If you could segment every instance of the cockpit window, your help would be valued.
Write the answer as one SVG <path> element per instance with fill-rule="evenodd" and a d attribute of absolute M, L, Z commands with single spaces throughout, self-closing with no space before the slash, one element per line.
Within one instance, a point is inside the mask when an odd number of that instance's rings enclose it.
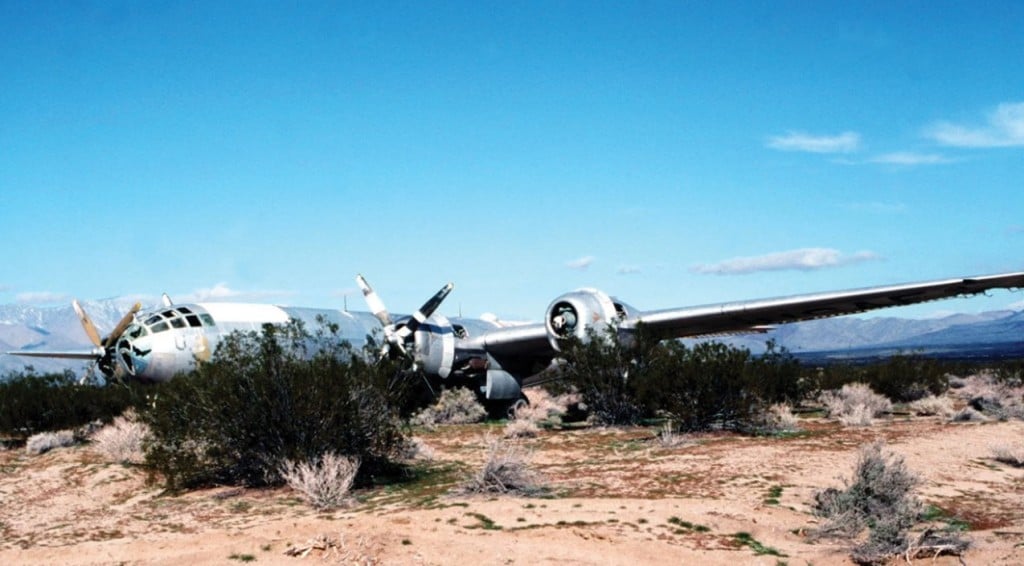
<path fill-rule="evenodd" d="M 174 318 L 170 319 L 170 324 L 175 328 L 182 328 L 186 327 L 186 323 L 183 319 L 179 317 Z"/>
<path fill-rule="evenodd" d="M 207 314 L 200 314 L 199 316 L 203 323 L 209 326 L 214 326 L 215 322 L 211 315 Z"/>
<path fill-rule="evenodd" d="M 201 322 L 199 317 L 193 314 L 189 314 L 186 318 L 190 327 L 201 327 Z M 184 312 L 185 309 L 180 309 Z"/>
<path fill-rule="evenodd" d="M 162 332 L 168 330 L 169 326 L 168 326 L 167 322 L 161 322 L 151 327 L 151 331 L 154 333 Z"/>
<path fill-rule="evenodd" d="M 148 333 L 145 327 L 137 324 L 133 324 L 135 325 L 130 326 L 126 333 L 129 338 L 134 339 L 141 337 Z"/>
<path fill-rule="evenodd" d="M 192 311 L 186 307 L 178 307 L 178 311 L 183 314 L 192 314 Z"/>
<path fill-rule="evenodd" d="M 158 315 L 154 315 L 150 317 L 145 321 L 145 325 L 151 326 L 155 324 L 161 320 L 160 316 Z"/>

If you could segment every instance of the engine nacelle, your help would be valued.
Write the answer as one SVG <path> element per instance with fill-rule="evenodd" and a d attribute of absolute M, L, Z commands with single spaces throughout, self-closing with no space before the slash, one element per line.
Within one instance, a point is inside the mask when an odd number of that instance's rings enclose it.
<path fill-rule="evenodd" d="M 414 358 L 416 362 L 426 373 L 436 375 L 442 378 L 447 378 L 451 373 L 455 355 L 455 335 L 453 327 L 447 318 L 442 315 L 435 314 L 423 322 L 413 334 L 415 347 L 414 352 Z"/>
<path fill-rule="evenodd" d="M 561 347 L 566 340 L 573 337 L 585 342 L 589 339 L 588 330 L 591 329 L 600 334 L 618 318 L 627 314 L 623 306 L 619 306 L 607 294 L 595 289 L 581 289 L 556 298 L 548 307 L 545 317 L 545 324 L 551 345 L 557 351 L 561 351 Z"/>

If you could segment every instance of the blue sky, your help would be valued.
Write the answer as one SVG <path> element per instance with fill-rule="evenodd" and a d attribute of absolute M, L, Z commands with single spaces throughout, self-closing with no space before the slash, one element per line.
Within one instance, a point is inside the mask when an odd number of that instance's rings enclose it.
<path fill-rule="evenodd" d="M 457 285 L 443 312 L 535 319 L 561 291 L 596 286 L 644 310 L 1024 269 L 1024 5 L 1019 2 L 613 2 L 397 2 L 370 6 L 331 2 L 0 2 L 0 12 L 0 303 L 59 304 L 71 299 L 170 294 L 179 301 L 216 298 L 317 306 L 363 307 L 352 278 L 361 271 L 395 312 L 411 311 L 449 279 Z M 910 316 L 1024 306 L 1022 294 L 1003 293 L 885 313 Z"/>

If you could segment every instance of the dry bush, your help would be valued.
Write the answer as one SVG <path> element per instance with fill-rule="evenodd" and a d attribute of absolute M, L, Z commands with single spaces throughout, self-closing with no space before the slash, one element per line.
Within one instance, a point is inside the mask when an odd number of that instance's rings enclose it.
<path fill-rule="evenodd" d="M 544 491 L 539 474 L 530 469 L 530 453 L 522 447 L 497 438 L 485 437 L 484 441 L 487 446 L 487 456 L 483 466 L 462 488 L 463 493 L 494 493 L 528 495 L 535 495 Z"/>
<path fill-rule="evenodd" d="M 513 414 L 514 420 L 526 420 L 534 422 L 538 426 L 547 428 L 561 425 L 562 417 L 567 413 L 570 406 L 580 402 L 580 395 L 576 393 L 566 393 L 555 396 L 543 388 L 535 388 L 530 391 L 528 404 L 517 406 Z"/>
<path fill-rule="evenodd" d="M 47 452 L 51 449 L 72 446 L 75 442 L 75 436 L 72 430 L 62 430 L 57 432 L 45 432 L 36 434 L 29 437 L 26 442 L 25 449 L 27 454 L 32 455 L 38 455 Z"/>
<path fill-rule="evenodd" d="M 823 391 L 817 400 L 824 405 L 828 416 L 836 418 L 843 424 L 849 426 L 866 426 L 871 424 L 874 418 L 891 411 L 892 403 L 885 397 L 874 392 L 868 385 L 861 383 L 850 383 L 845 385 L 839 390 Z"/>
<path fill-rule="evenodd" d="M 1000 380 L 996 375 L 988 372 L 983 372 L 969 376 L 962 380 L 962 385 L 955 390 L 955 394 L 967 402 L 969 406 L 985 415 L 999 420 L 1018 419 L 1024 419 L 1024 387 L 1015 381 Z"/>
<path fill-rule="evenodd" d="M 427 426 L 432 426 L 440 424 L 462 424 L 480 422 L 486 416 L 487 411 L 477 398 L 476 394 L 468 388 L 454 388 L 443 391 L 438 398 L 435 404 L 424 409 L 411 418 L 410 423 L 414 425 Z"/>
<path fill-rule="evenodd" d="M 298 463 L 286 460 L 279 468 L 280 475 L 292 489 L 299 492 L 305 500 L 317 509 L 328 509 L 340 507 L 345 503 L 360 465 L 359 457 L 342 456 L 332 453 L 327 453 L 317 460 Z"/>
<path fill-rule="evenodd" d="M 532 438 L 538 435 L 540 429 L 535 420 L 517 418 L 509 421 L 505 428 L 503 433 L 505 438 Z"/>
<path fill-rule="evenodd" d="M 773 434 L 792 433 L 800 430 L 797 417 L 793 414 L 790 405 L 783 403 L 778 403 L 770 406 L 765 410 L 755 419 L 757 431 L 764 434 Z"/>
<path fill-rule="evenodd" d="M 130 409 L 122 415 L 115 418 L 112 423 L 94 432 L 90 439 L 94 448 L 100 455 L 113 462 L 125 464 L 139 464 L 144 460 L 143 444 L 150 434 L 148 426 L 138 420 L 138 416 L 134 410 Z"/>
<path fill-rule="evenodd" d="M 964 408 L 951 417 L 951 422 L 983 422 L 988 420 L 982 413 L 969 406 Z"/>
<path fill-rule="evenodd" d="M 931 395 L 909 403 L 908 407 L 915 415 L 924 416 L 938 416 L 944 418 L 950 418 L 956 413 L 952 399 L 946 396 L 937 396 Z"/>
<path fill-rule="evenodd" d="M 655 438 L 659 446 L 663 448 L 675 448 L 693 443 L 691 438 L 677 432 L 674 428 L 671 420 L 665 422 Z"/>
<path fill-rule="evenodd" d="M 412 437 L 403 443 L 398 449 L 397 459 L 401 461 L 423 460 L 428 461 L 436 459 L 436 451 L 421 439 L 417 437 Z"/>
<path fill-rule="evenodd" d="M 1008 464 L 1015 467 L 1024 467 L 1024 444 L 1017 444 L 1015 445 L 994 445 L 990 447 L 992 458 L 999 462 Z"/>
<path fill-rule="evenodd" d="M 867 540 L 853 548 L 853 558 L 859 562 L 873 562 L 876 557 L 890 557 L 905 550 L 909 544 L 907 534 L 922 512 L 922 504 L 911 492 L 919 480 L 906 467 L 902 457 L 883 453 L 882 443 L 876 442 L 861 448 L 852 481 L 843 490 L 831 488 L 816 494 L 814 512 L 827 520 L 814 535 L 821 536 L 857 537 L 866 527 L 870 530 Z"/>

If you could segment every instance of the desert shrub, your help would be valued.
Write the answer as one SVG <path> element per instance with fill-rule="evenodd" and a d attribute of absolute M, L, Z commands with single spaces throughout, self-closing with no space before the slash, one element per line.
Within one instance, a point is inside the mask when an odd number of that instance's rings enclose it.
<path fill-rule="evenodd" d="M 675 340 L 661 341 L 640 325 L 629 341 L 619 341 L 613 328 L 604 336 L 592 333 L 589 340 L 569 342 L 564 350 L 566 362 L 562 368 L 564 380 L 577 390 L 596 421 L 605 424 L 634 424 L 647 417 L 668 416 L 682 430 L 704 430 L 716 427 L 743 428 L 763 407 L 776 402 L 795 400 L 800 396 L 799 365 L 788 353 L 769 344 L 769 353 L 760 358 L 753 357 L 748 350 L 713 342 L 699 343 L 690 348 Z"/>
<path fill-rule="evenodd" d="M 838 419 L 842 424 L 850 426 L 865 426 L 870 425 L 875 417 L 891 411 L 892 403 L 886 398 L 874 392 L 867 384 L 859 383 L 850 383 L 835 391 L 824 391 L 819 394 L 818 400 L 825 408 L 827 416 Z"/>
<path fill-rule="evenodd" d="M 540 433 L 540 428 L 534 420 L 516 418 L 508 422 L 505 427 L 503 434 L 505 438 L 530 438 L 535 437 Z"/>
<path fill-rule="evenodd" d="M 133 409 L 129 409 L 122 415 L 114 418 L 112 422 L 92 434 L 90 438 L 93 448 L 108 460 L 118 463 L 127 464 L 138 464 L 144 460 L 143 444 L 149 435 L 149 428 L 143 423 L 139 421 L 137 413 Z"/>
<path fill-rule="evenodd" d="M 988 420 L 982 413 L 969 406 L 968 406 L 955 413 L 950 419 L 951 422 L 983 422 Z"/>
<path fill-rule="evenodd" d="M 766 408 L 760 413 L 755 421 L 755 431 L 764 434 L 775 434 L 796 432 L 800 430 L 798 419 L 792 412 L 792 408 L 788 404 L 782 403 L 776 403 Z"/>
<path fill-rule="evenodd" d="M 427 426 L 432 426 L 440 424 L 463 424 L 479 422 L 483 420 L 487 414 L 485 407 L 480 403 L 477 396 L 471 389 L 461 387 L 444 390 L 438 397 L 434 404 L 425 408 L 411 418 L 410 423 L 414 425 Z"/>
<path fill-rule="evenodd" d="M 280 465 L 279 473 L 289 487 L 300 493 L 307 502 L 317 509 L 330 509 L 342 506 L 346 501 L 360 466 L 360 461 L 358 457 L 341 456 L 333 453 L 327 453 L 321 457 L 297 463 L 287 460 Z"/>
<path fill-rule="evenodd" d="M 1024 444 L 1018 444 L 1016 445 L 995 445 L 990 448 L 993 460 L 1008 464 L 1015 467 L 1024 467 Z"/>
<path fill-rule="evenodd" d="M 25 450 L 28 455 L 37 455 L 42 454 L 56 448 L 68 447 L 76 443 L 74 432 L 70 430 L 62 430 L 55 432 L 48 432 L 38 433 L 29 437 L 26 442 Z"/>
<path fill-rule="evenodd" d="M 1001 420 L 1016 419 L 1024 419 L 1024 387 L 1012 379 L 1001 378 L 995 373 L 986 371 L 969 376 L 963 382 L 962 386 L 955 391 L 957 396 L 967 401 L 968 406 L 989 417 Z"/>
<path fill-rule="evenodd" d="M 311 461 L 327 452 L 361 459 L 359 477 L 367 477 L 390 470 L 395 454 L 405 440 L 400 418 L 409 380 L 392 360 L 369 361 L 332 335 L 310 337 L 299 324 L 278 327 L 266 324 L 262 332 L 234 332 L 220 343 L 211 362 L 200 365 L 196 370 L 166 383 L 155 406 L 142 414 L 153 435 L 146 448 L 146 463 L 161 475 L 171 489 L 207 484 L 263 485 L 281 483 L 278 463 Z"/>
<path fill-rule="evenodd" d="M 528 398 L 528 403 L 517 405 L 511 415 L 514 420 L 520 421 L 524 420 L 533 422 L 537 427 L 555 427 L 562 424 L 562 419 L 568 412 L 570 406 L 580 402 L 580 394 L 573 392 L 567 392 L 555 395 L 543 388 L 534 388 L 529 391 Z"/>
<path fill-rule="evenodd" d="M 908 532 L 923 511 L 923 507 L 912 491 L 918 482 L 918 478 L 907 469 L 902 457 L 885 454 L 881 443 L 873 443 L 861 448 L 852 481 L 843 489 L 827 489 L 817 494 L 814 509 L 815 514 L 827 520 L 815 535 L 827 536 L 855 537 L 865 529 L 869 529 L 867 540 L 853 548 L 853 558 L 859 562 L 871 562 L 890 557 L 906 549 L 908 545 Z"/>
<path fill-rule="evenodd" d="M 938 396 L 930 395 L 909 403 L 908 407 L 914 414 L 922 416 L 939 416 L 945 418 L 949 418 L 956 413 L 952 399 L 946 396 Z"/>
<path fill-rule="evenodd" d="M 484 464 L 461 489 L 465 493 L 494 493 L 528 495 L 535 495 L 544 491 L 540 475 L 530 468 L 530 454 L 525 448 L 498 438 L 485 437 L 484 442 L 487 448 L 487 453 Z"/>
<path fill-rule="evenodd" d="M 0 436 L 23 439 L 40 432 L 75 428 L 97 420 L 107 422 L 127 409 L 144 403 L 146 391 L 140 384 L 80 385 L 79 380 L 72 372 L 45 374 L 38 374 L 28 371 L 11 373 L 0 380 Z"/>
<path fill-rule="evenodd" d="M 897 354 L 886 359 L 871 363 L 858 365 L 846 364 L 833 364 L 821 368 L 810 378 L 814 383 L 814 388 L 820 390 L 838 389 L 846 384 L 856 382 L 868 384 L 874 391 L 896 402 L 910 402 L 928 395 L 940 395 L 948 389 L 950 373 L 961 368 L 954 364 L 917 355 Z"/>

